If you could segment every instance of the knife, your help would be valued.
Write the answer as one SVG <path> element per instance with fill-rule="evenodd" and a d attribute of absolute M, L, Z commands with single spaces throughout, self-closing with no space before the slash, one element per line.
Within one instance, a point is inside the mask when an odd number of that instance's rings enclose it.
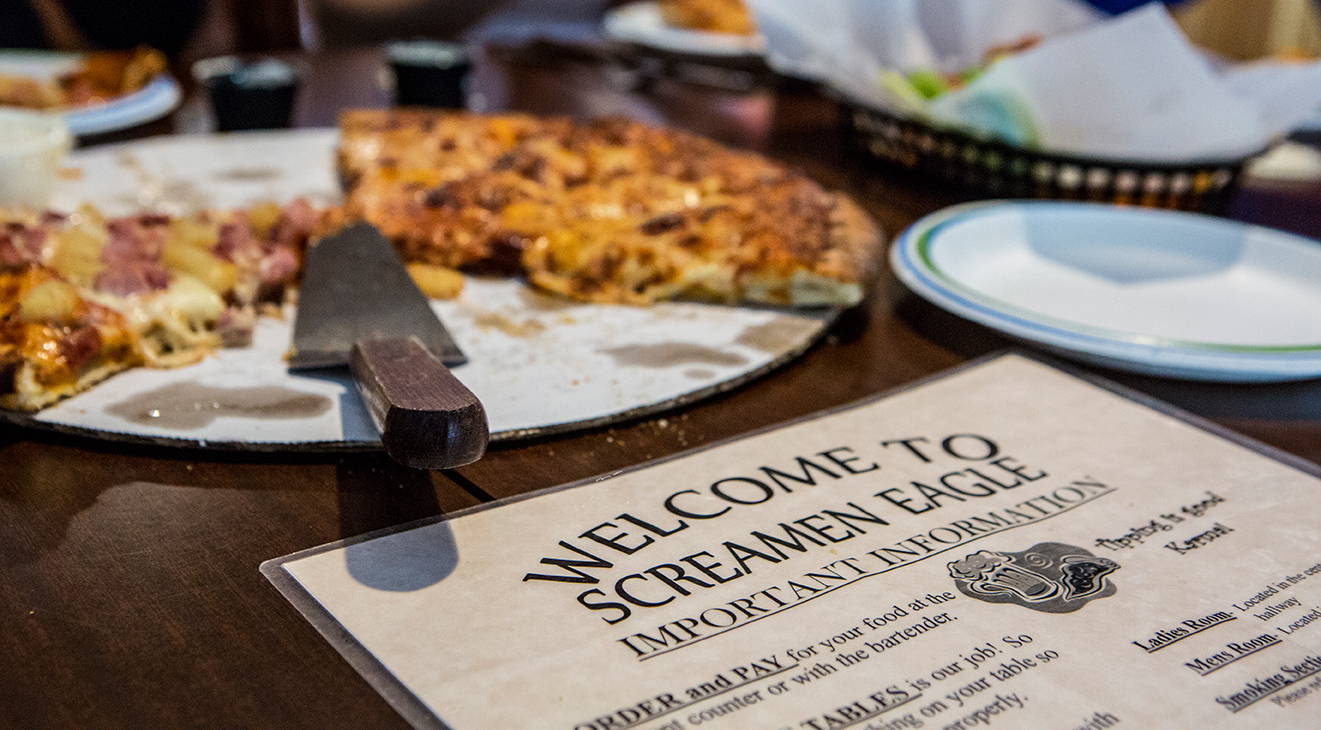
<path fill-rule="evenodd" d="M 290 370 L 349 366 L 387 453 L 399 463 L 416 468 L 441 469 L 471 463 L 483 456 L 489 437 L 488 421 L 480 401 L 447 370 L 467 361 L 408 273 L 389 240 L 374 227 L 362 222 L 322 239 L 307 250 L 295 318 Z"/>

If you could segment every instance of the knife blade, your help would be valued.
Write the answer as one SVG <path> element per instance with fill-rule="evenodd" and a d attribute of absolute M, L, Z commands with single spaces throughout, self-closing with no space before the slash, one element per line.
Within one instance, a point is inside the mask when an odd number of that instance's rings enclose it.
<path fill-rule="evenodd" d="M 484 453 L 490 433 L 482 403 L 447 369 L 467 361 L 406 270 L 389 240 L 370 224 L 360 223 L 324 238 L 307 250 L 294 325 L 290 370 L 348 366 L 390 457 L 408 466 L 434 469 L 455 467 L 478 460 Z"/>

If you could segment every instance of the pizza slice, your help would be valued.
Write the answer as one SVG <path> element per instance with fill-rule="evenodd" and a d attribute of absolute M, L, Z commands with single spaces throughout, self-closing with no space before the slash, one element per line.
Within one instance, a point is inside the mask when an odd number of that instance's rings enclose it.
<path fill-rule="evenodd" d="M 218 348 L 248 343 L 260 308 L 278 309 L 297 274 L 303 250 L 320 213 L 300 199 L 287 206 L 259 205 L 247 210 L 223 212 L 207 211 L 185 216 L 150 214 L 108 218 L 88 204 L 69 214 L 0 211 L 0 404 L 3 408 L 35 410 L 88 387 L 115 372 L 138 365 L 166 368 L 193 364 Z"/>
<path fill-rule="evenodd" d="M 0 408 L 34 411 L 87 388 L 115 373 L 140 364 L 144 361 L 138 338 L 122 314 L 83 298 L 76 288 L 51 268 L 37 264 L 24 264 L 0 269 Z"/>

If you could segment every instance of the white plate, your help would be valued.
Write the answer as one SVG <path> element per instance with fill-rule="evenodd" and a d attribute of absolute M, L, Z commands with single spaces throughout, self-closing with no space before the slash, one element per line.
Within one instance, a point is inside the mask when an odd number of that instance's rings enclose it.
<path fill-rule="evenodd" d="M 975 203 L 946 209 L 921 219 L 897 239 L 889 254 L 897 276 L 916 293 L 950 312 L 1075 359 L 1134 372 L 1196 380 L 1236 382 L 1299 380 L 1321 376 L 1321 242 L 1270 229 L 1197 214 L 1082 203 L 1043 202 Z"/>
<path fill-rule="evenodd" d="M 537 294 L 518 280 L 469 278 L 461 298 L 432 304 L 471 361 L 453 373 L 483 401 L 495 441 L 574 430 L 659 411 L 730 389 L 790 360 L 811 345 L 835 317 L 833 310 L 811 313 L 679 303 L 640 307 L 579 304 Z M 283 448 L 302 445 L 364 445 L 378 440 L 348 377 L 326 379 L 290 374 L 283 359 L 290 341 L 291 310 L 284 321 L 262 318 L 251 347 L 223 350 L 198 365 L 174 370 L 135 369 L 113 377 L 92 389 L 32 416 L 8 417 L 27 423 L 89 430 L 110 437 L 145 437 L 241 448 Z M 339 198 L 334 171 L 335 130 L 276 131 L 158 138 L 74 152 L 66 165 L 80 170 L 82 179 L 62 182 L 52 206 L 68 211 L 85 199 L 118 216 L 146 208 L 179 213 L 203 207 L 232 207 L 304 196 L 322 204 Z"/>
<path fill-rule="evenodd" d="M 765 39 L 760 35 L 747 36 L 676 28 L 665 23 L 656 2 L 645 0 L 610 8 L 603 17 L 603 31 L 606 37 L 617 41 L 634 43 L 660 50 L 706 56 L 761 56 L 765 50 Z"/>
<path fill-rule="evenodd" d="M 169 113 L 177 107 L 181 98 L 181 90 L 176 80 L 168 74 L 161 74 L 136 92 L 119 96 L 104 103 L 64 112 L 64 118 L 73 134 L 83 136 L 127 129 L 159 118 Z M 15 50 L 0 51 L 0 73 L 19 75 L 42 79 L 49 79 L 77 69 L 80 59 L 79 54 L 54 52 Z"/>

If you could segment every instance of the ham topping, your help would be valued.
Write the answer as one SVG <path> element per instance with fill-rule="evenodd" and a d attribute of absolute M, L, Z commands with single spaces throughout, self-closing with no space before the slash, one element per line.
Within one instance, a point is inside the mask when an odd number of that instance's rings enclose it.
<path fill-rule="evenodd" d="M 43 249 L 48 236 L 44 229 L 28 227 L 18 222 L 9 222 L 0 227 L 0 269 L 9 269 L 22 268 L 30 264 L 38 264 L 42 262 Z"/>
<path fill-rule="evenodd" d="M 165 289 L 169 284 L 169 274 L 160 262 L 168 232 L 169 218 L 163 215 L 145 214 L 137 216 L 108 220 L 107 226 L 110 236 L 101 253 L 101 262 L 108 267 L 96 276 L 94 283 L 96 289 L 121 296 L 152 290 Z"/>

